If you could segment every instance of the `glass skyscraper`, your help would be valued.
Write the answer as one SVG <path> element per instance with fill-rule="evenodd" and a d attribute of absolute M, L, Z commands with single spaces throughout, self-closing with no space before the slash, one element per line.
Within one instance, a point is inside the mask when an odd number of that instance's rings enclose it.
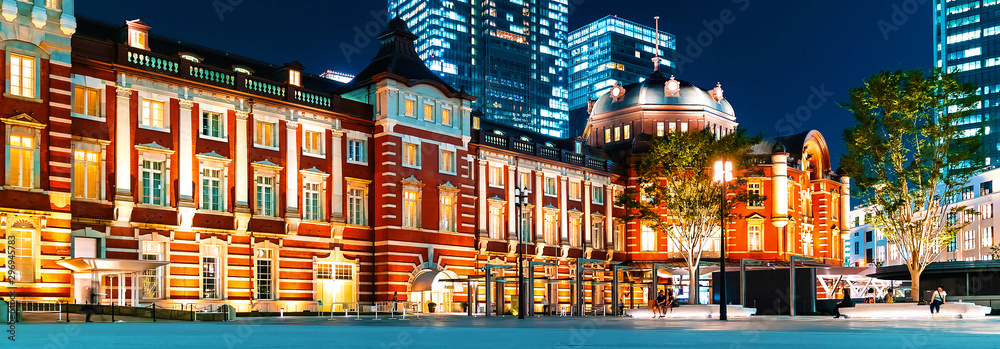
<path fill-rule="evenodd" d="M 998 130 L 997 119 L 1000 113 L 1000 46 L 996 45 L 1000 32 L 1000 0 L 935 0 L 933 12 L 934 20 L 934 52 L 935 66 L 949 71 L 958 70 L 957 79 L 962 82 L 969 82 L 979 86 L 979 92 L 983 98 L 978 110 L 961 123 L 961 127 L 972 132 L 982 129 L 984 136 L 983 140 L 986 165 L 993 166 L 1000 157 L 1000 139 L 994 131 Z"/>
<path fill-rule="evenodd" d="M 474 104 L 485 113 L 485 118 L 504 124 L 556 137 L 567 137 L 569 83 L 566 72 L 569 61 L 569 52 L 567 48 L 567 0 L 496 0 L 481 2 L 466 0 L 389 0 L 389 12 L 397 15 L 407 22 L 414 34 L 418 35 L 417 52 L 430 68 L 456 89 L 462 89 L 478 98 Z"/>
<path fill-rule="evenodd" d="M 571 111 L 587 107 L 587 96 L 596 99 L 611 89 L 617 81 L 622 86 L 643 81 L 653 70 L 653 58 L 656 54 L 656 33 L 655 29 L 615 16 L 610 15 L 573 31 L 569 37 L 571 64 L 569 75 L 570 85 L 569 103 Z M 674 67 L 673 55 L 676 44 L 675 35 L 660 31 L 660 66 L 666 74 Z"/>

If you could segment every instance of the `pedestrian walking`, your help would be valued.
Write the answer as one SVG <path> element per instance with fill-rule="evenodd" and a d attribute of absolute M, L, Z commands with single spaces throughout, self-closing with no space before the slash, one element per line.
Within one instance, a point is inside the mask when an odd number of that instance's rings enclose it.
<path fill-rule="evenodd" d="M 930 304 L 930 310 L 932 315 L 940 313 L 940 308 L 942 304 L 946 303 L 947 291 L 946 293 L 940 285 L 932 296 L 932 300 Z"/>
<path fill-rule="evenodd" d="M 392 310 L 393 314 L 395 312 L 397 308 L 397 304 L 398 298 L 397 299 L 398 292 L 394 291 L 392 298 Z"/>

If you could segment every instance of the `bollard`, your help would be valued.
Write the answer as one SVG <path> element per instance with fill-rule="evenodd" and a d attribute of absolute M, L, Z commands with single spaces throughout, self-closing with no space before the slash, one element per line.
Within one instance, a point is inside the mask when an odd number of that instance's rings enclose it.
<path fill-rule="evenodd" d="M 194 304 L 190 304 L 191 315 L 192 319 L 191 320 L 192 322 L 196 322 L 196 316 L 194 310 Z"/>
<path fill-rule="evenodd" d="M 65 310 L 66 316 L 66 323 L 68 323 L 70 322 L 69 307 L 69 302 L 67 301 Z"/>
<path fill-rule="evenodd" d="M 151 306 L 152 318 L 152 320 L 155 324 L 156 320 L 155 303 L 152 303 Z"/>
<path fill-rule="evenodd" d="M 283 319 L 284 314 L 283 316 L 284 312 L 284 308 L 280 308 L 280 318 L 281 316 Z"/>

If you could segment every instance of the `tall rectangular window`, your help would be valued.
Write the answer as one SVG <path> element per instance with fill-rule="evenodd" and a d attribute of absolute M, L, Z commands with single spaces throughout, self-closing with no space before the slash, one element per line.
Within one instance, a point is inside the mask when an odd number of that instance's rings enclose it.
<path fill-rule="evenodd" d="M 681 122 L 680 125 L 680 131 L 683 132 L 687 132 L 688 130 L 688 122 Z"/>
<path fill-rule="evenodd" d="M 992 188 L 993 190 L 992 181 L 988 181 L 980 183 L 980 196 L 984 196 L 992 194 Z"/>
<path fill-rule="evenodd" d="M 215 211 L 223 211 L 222 184 L 222 171 L 218 169 L 207 168 L 203 168 L 201 172 L 202 182 L 201 209 Z"/>
<path fill-rule="evenodd" d="M 429 121 L 433 122 L 435 120 L 434 115 L 434 106 L 431 104 L 424 104 L 424 108 L 423 112 L 424 112 L 423 118 L 425 121 Z"/>
<path fill-rule="evenodd" d="M 993 218 L 993 205 L 994 204 L 991 203 L 987 204 L 981 204 L 979 208 L 980 214 L 980 219 L 989 219 Z"/>
<path fill-rule="evenodd" d="M 570 246 L 579 247 L 583 241 L 581 231 L 581 219 L 578 217 L 569 217 L 569 240 Z"/>
<path fill-rule="evenodd" d="M 491 239 L 504 239 L 505 234 L 504 227 L 503 207 L 499 205 L 492 205 L 489 209 L 489 234 Z"/>
<path fill-rule="evenodd" d="M 416 229 L 420 227 L 419 218 L 419 192 L 412 190 L 405 190 L 403 194 L 403 219 L 402 226 L 405 228 L 411 228 Z"/>
<path fill-rule="evenodd" d="M 452 125 L 451 109 L 447 108 L 443 108 L 441 116 L 442 124 L 448 126 Z"/>
<path fill-rule="evenodd" d="M 9 93 L 15 96 L 30 98 L 35 98 L 35 86 L 36 82 L 35 71 L 35 58 L 17 54 L 10 54 L 9 77 L 10 88 Z"/>
<path fill-rule="evenodd" d="M 271 249 L 256 249 L 255 255 L 255 271 L 256 293 L 256 298 L 266 300 L 274 299 L 274 262 L 273 255 L 274 251 Z"/>
<path fill-rule="evenodd" d="M 289 84 L 292 85 L 297 86 L 301 86 L 301 74 L 299 71 L 293 70 L 289 70 Z"/>
<path fill-rule="evenodd" d="M 142 290 L 141 294 L 143 299 L 158 299 L 163 298 L 162 286 L 163 284 L 163 266 L 151 269 L 148 269 L 142 272 L 141 283 Z M 149 241 L 142 241 L 140 246 L 141 250 L 141 255 L 139 259 L 149 261 L 162 261 L 166 258 L 164 256 L 165 248 L 163 242 Z"/>
<path fill-rule="evenodd" d="M 454 196 L 446 195 L 441 197 L 440 208 L 441 217 L 440 218 L 441 222 L 440 227 L 440 231 L 451 232 L 457 232 L 456 219 L 457 221 L 456 212 L 456 197 Z"/>
<path fill-rule="evenodd" d="M 80 85 L 75 85 L 73 93 L 73 113 L 96 117 L 101 117 L 100 108 L 100 90 Z"/>
<path fill-rule="evenodd" d="M 415 101 L 413 100 L 405 100 L 405 115 L 407 116 L 414 117 L 415 115 Z"/>
<path fill-rule="evenodd" d="M 655 230 L 647 226 L 643 226 L 641 232 L 641 252 L 656 252 L 657 238 Z"/>
<path fill-rule="evenodd" d="M 254 132 L 255 144 L 268 147 L 276 147 L 277 142 L 275 129 L 276 124 L 258 120 L 255 123 Z"/>
<path fill-rule="evenodd" d="M 656 135 L 660 137 L 664 136 L 665 132 L 665 123 L 663 122 L 657 122 L 656 125 Z"/>
<path fill-rule="evenodd" d="M 976 241 L 975 230 L 966 230 L 964 234 L 963 244 L 964 250 L 970 250 L 976 248 Z"/>
<path fill-rule="evenodd" d="M 217 299 L 221 297 L 220 286 L 220 270 L 219 257 L 215 256 L 206 256 L 202 258 L 202 270 L 201 274 L 202 286 L 202 299 Z"/>
<path fill-rule="evenodd" d="M 577 181 L 571 181 L 569 184 L 569 199 L 574 200 L 580 200 L 581 198 L 581 183 Z"/>
<path fill-rule="evenodd" d="M 592 218 L 592 246 L 596 249 L 605 249 L 605 239 L 604 222 L 600 220 L 596 218 Z"/>
<path fill-rule="evenodd" d="M 366 140 L 349 138 L 348 141 L 348 162 L 361 163 L 367 163 L 367 159 Z"/>
<path fill-rule="evenodd" d="M 981 247 L 989 247 L 993 246 L 994 237 L 993 236 L 993 227 L 991 226 L 981 227 Z"/>
<path fill-rule="evenodd" d="M 35 277 L 34 232 L 30 230 L 12 229 L 8 231 L 7 243 L 13 242 L 14 281 L 26 283 L 31 283 L 35 282 Z"/>
<path fill-rule="evenodd" d="M 611 130 L 609 129 L 605 129 L 604 132 L 605 143 L 611 143 L 612 141 L 611 134 Z"/>
<path fill-rule="evenodd" d="M 670 122 L 668 126 L 668 132 L 670 133 L 674 133 L 677 131 L 677 127 L 676 122 Z"/>
<path fill-rule="evenodd" d="M 752 224 L 748 226 L 748 251 L 762 251 L 762 226 L 758 224 Z"/>
<path fill-rule="evenodd" d="M 54 10 L 61 10 L 61 0 L 46 0 L 46 8 Z"/>
<path fill-rule="evenodd" d="M 420 167 L 420 154 L 419 145 L 412 143 L 404 143 L 403 150 L 403 164 L 407 166 L 414 167 Z"/>
<path fill-rule="evenodd" d="M 362 226 L 367 225 L 366 205 L 365 190 L 361 188 L 350 188 L 348 192 L 348 224 Z"/>
<path fill-rule="evenodd" d="M 614 141 L 616 141 L 616 142 L 621 140 L 621 128 L 619 127 L 615 127 L 614 130 Z"/>
<path fill-rule="evenodd" d="M 519 173 L 520 178 L 520 182 L 515 185 L 520 187 L 524 190 L 528 192 L 531 192 L 532 185 L 531 180 L 531 173 L 529 172 L 523 172 Z"/>
<path fill-rule="evenodd" d="M 531 210 L 522 209 L 520 217 L 520 236 L 521 242 L 525 243 L 529 243 L 533 241 L 532 237 L 534 236 L 533 231 L 533 222 L 532 218 L 533 216 Z"/>
<path fill-rule="evenodd" d="M 545 243 L 550 245 L 554 245 L 558 244 L 559 240 L 559 221 L 557 213 L 546 213 L 544 217 L 544 235 Z"/>
<path fill-rule="evenodd" d="M 274 177 L 261 176 L 257 176 L 256 181 L 256 195 L 257 213 L 266 216 L 275 216 L 275 193 L 274 189 L 275 185 L 274 181 Z"/>
<path fill-rule="evenodd" d="M 224 127 L 225 129 L 225 121 L 223 114 L 214 112 L 204 111 L 202 114 L 201 124 L 202 122 L 202 130 L 201 134 L 204 136 L 218 138 L 225 138 Z"/>
<path fill-rule="evenodd" d="M 308 131 L 308 130 L 304 132 L 303 149 L 305 153 L 316 155 L 324 155 L 323 140 L 323 132 L 313 131 Z"/>
<path fill-rule="evenodd" d="M 631 138 L 631 130 L 630 125 L 627 124 L 623 126 L 623 139 L 627 139 L 626 140 Z"/>
<path fill-rule="evenodd" d="M 9 185 L 22 188 L 32 188 L 34 175 L 34 156 L 35 150 L 34 137 L 14 134 L 10 136 L 9 149 L 9 172 L 10 180 Z"/>
<path fill-rule="evenodd" d="M 100 187 L 101 180 L 100 171 L 100 153 L 95 151 L 78 150 L 74 150 L 73 177 L 73 194 L 75 198 L 96 200 L 101 198 Z"/>
<path fill-rule="evenodd" d="M 143 160 L 141 170 L 142 192 L 142 203 L 152 205 L 169 205 L 166 196 L 166 188 L 164 184 L 164 162 L 159 162 Z"/>
<path fill-rule="evenodd" d="M 455 153 L 454 151 L 442 150 L 440 153 L 440 172 L 449 173 L 453 174 L 456 173 L 456 164 Z"/>
<path fill-rule="evenodd" d="M 303 189 L 303 219 L 313 221 L 322 221 L 321 188 L 320 183 L 316 183 L 306 182 Z"/>
<path fill-rule="evenodd" d="M 157 128 L 164 128 L 165 122 L 164 124 L 165 103 L 160 101 L 151 100 L 147 99 L 143 99 L 141 103 L 141 113 L 140 124 L 143 126 Z"/>
<path fill-rule="evenodd" d="M 752 207 L 763 207 L 763 202 L 759 198 L 761 194 L 761 182 L 750 182 L 747 184 L 748 188 L 748 193 L 756 197 L 750 201 L 749 201 L 747 206 Z"/>

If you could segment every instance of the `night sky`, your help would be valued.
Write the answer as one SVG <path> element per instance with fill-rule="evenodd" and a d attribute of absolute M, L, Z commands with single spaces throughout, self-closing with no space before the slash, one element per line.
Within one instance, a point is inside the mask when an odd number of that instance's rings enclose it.
<path fill-rule="evenodd" d="M 923 0 L 846 0 L 832 1 L 770 0 L 627 0 L 571 0 L 570 30 L 612 13 L 652 27 L 655 14 L 661 16 L 661 29 L 677 36 L 678 53 L 691 59 L 676 73 L 677 77 L 708 89 L 720 81 L 742 127 L 770 137 L 816 129 L 825 135 L 835 167 L 845 149 L 841 136 L 844 129 L 853 125 L 853 116 L 835 104 L 848 99 L 848 90 L 880 70 L 928 68 L 932 65 L 932 1 Z M 277 64 L 298 60 L 308 72 L 317 74 L 330 69 L 356 75 L 375 54 L 378 44 L 366 31 L 381 30 L 387 6 L 385 1 L 337 1 L 191 0 L 154 1 L 93 0 L 77 2 L 76 9 L 78 15 L 118 24 L 137 17 L 152 27 L 151 33 Z"/>

